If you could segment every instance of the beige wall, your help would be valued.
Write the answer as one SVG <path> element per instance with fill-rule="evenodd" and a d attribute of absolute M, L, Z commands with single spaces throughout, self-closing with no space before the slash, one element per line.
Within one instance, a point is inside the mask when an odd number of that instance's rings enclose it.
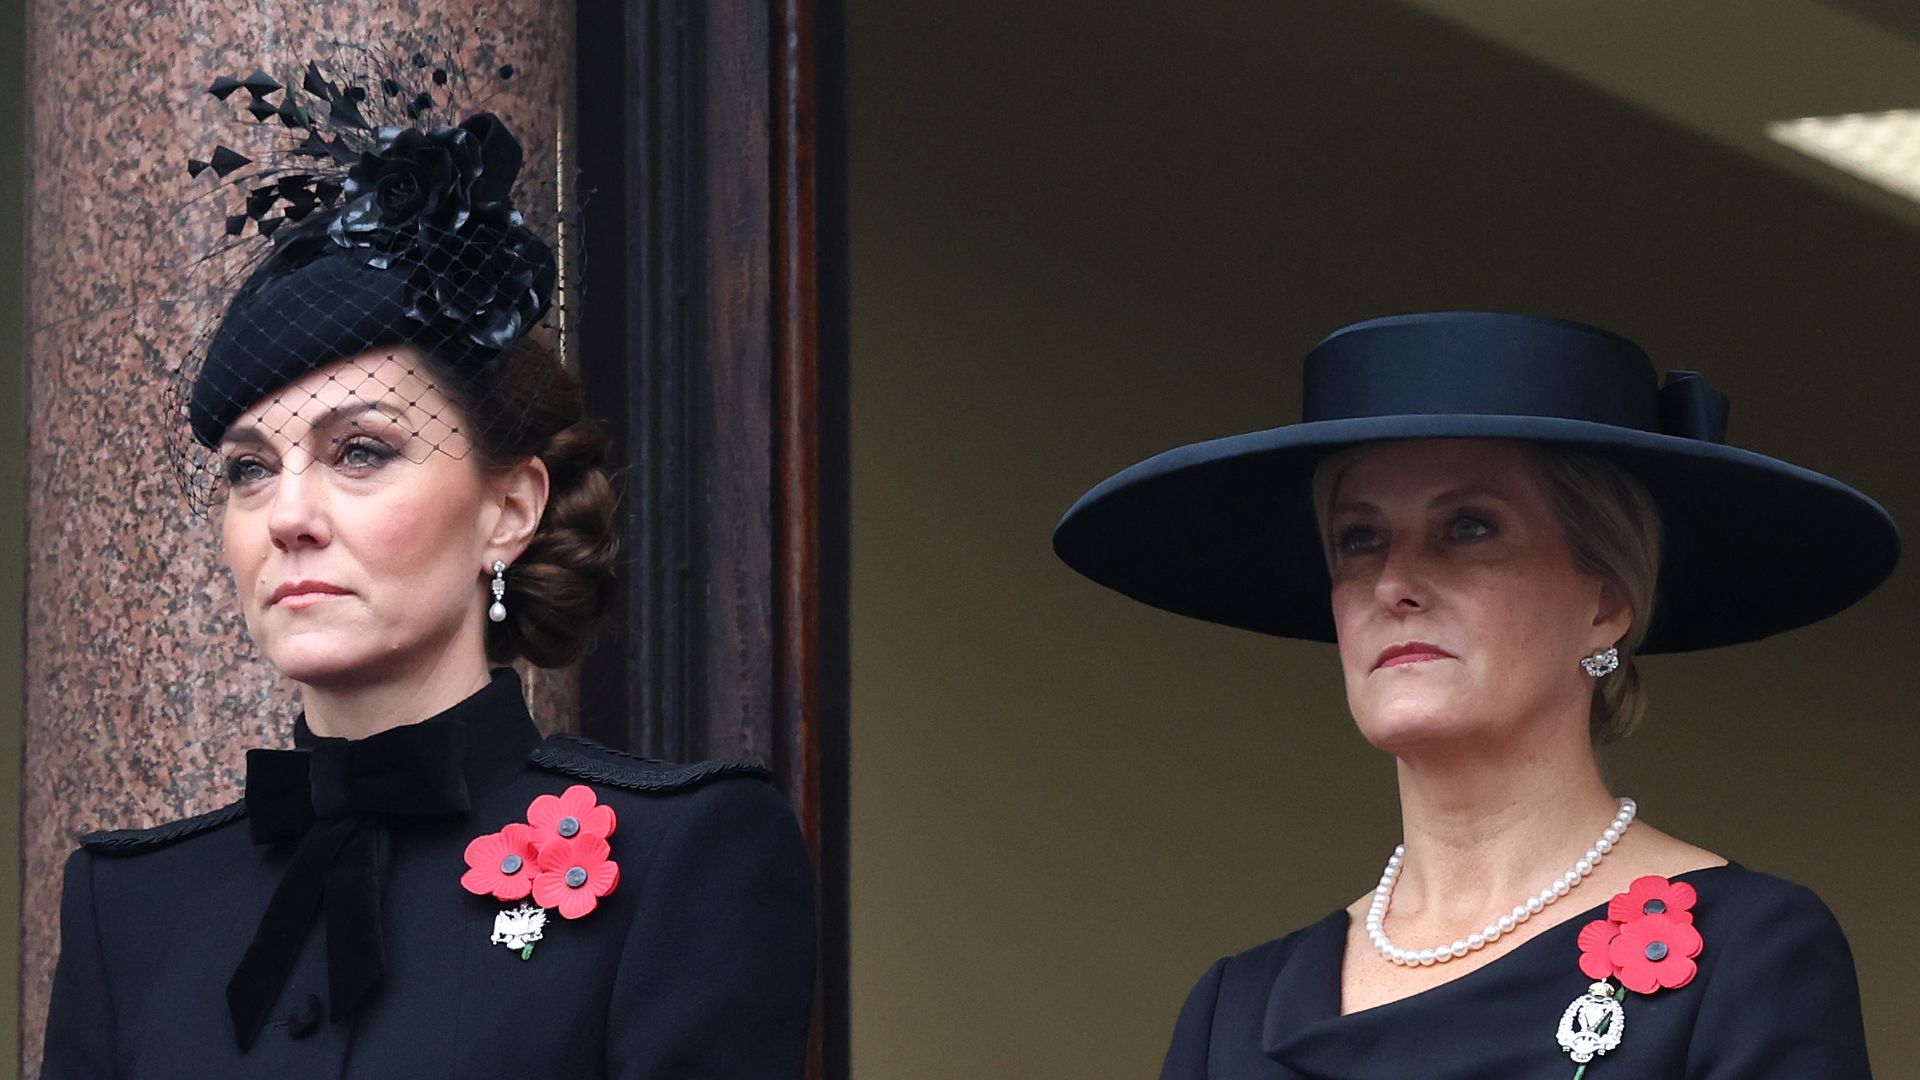
<path fill-rule="evenodd" d="M 1399 833 L 1390 767 L 1350 730 L 1331 650 L 1201 625 L 1131 604 L 1071 575 L 1049 553 L 1050 525 L 1078 493 L 1114 469 L 1179 442 L 1295 419 L 1299 357 L 1324 330 L 1372 313 L 1479 305 L 1585 317 L 1635 336 L 1663 367 L 1698 367 L 1732 396 L 1734 441 L 1847 477 L 1920 531 L 1913 344 L 1920 341 L 1920 235 L 1417 14 L 1387 4 L 978 3 L 944 9 L 859 0 L 849 5 L 853 250 L 853 1024 L 856 1073 L 865 1080 L 1152 1076 L 1183 994 L 1209 962 L 1318 918 L 1367 889 Z M 1647 663 L 1655 710 L 1645 731 L 1608 760 L 1612 777 L 1661 827 L 1817 889 L 1840 915 L 1858 954 L 1875 1063 L 1882 1075 L 1920 1073 L 1914 929 L 1913 662 L 1920 640 L 1920 573 L 1910 561 L 1877 596 L 1830 623 L 1749 647 Z"/>

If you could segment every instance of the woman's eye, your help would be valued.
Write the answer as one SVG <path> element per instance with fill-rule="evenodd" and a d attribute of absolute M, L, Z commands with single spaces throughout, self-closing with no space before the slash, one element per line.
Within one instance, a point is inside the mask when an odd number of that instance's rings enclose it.
<path fill-rule="evenodd" d="M 1494 534 L 1493 526 L 1484 519 L 1470 515 L 1462 515 L 1454 519 L 1451 529 L 1452 537 L 1456 540 L 1475 540 Z"/>
<path fill-rule="evenodd" d="M 393 457 L 395 453 L 390 447 L 376 440 L 363 438 L 350 441 L 343 445 L 337 457 L 337 467 L 347 471 L 364 472 L 378 468 Z"/>
<path fill-rule="evenodd" d="M 1350 526 L 1337 532 L 1334 543 L 1336 551 L 1343 554 L 1357 554 L 1373 550 L 1380 543 L 1377 531 L 1369 526 Z"/>
<path fill-rule="evenodd" d="M 269 473 L 267 467 L 257 458 L 249 456 L 232 459 L 226 462 L 224 472 L 226 481 L 230 487 L 243 487 L 264 479 Z"/>

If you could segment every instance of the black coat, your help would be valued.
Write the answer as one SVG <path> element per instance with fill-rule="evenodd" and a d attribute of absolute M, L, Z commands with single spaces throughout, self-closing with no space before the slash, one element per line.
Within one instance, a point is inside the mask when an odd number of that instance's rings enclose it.
<path fill-rule="evenodd" d="M 677 766 L 634 758 L 570 737 L 542 740 L 525 710 L 517 677 L 502 670 L 487 688 L 429 723 L 458 724 L 466 730 L 460 764 L 472 806 L 467 812 L 382 820 L 379 890 L 382 976 L 349 1015 L 331 1018 L 325 908 L 290 948 L 291 971 L 252 1047 L 242 1051 L 227 996 L 229 984 L 293 858 L 294 843 L 254 843 L 245 802 L 156 829 L 90 835 L 67 864 L 58 962 L 42 1080 L 204 1080 L 208 1078 L 450 1078 L 786 1079 L 801 1076 L 814 976 L 815 930 L 808 860 L 792 814 L 756 767 L 735 762 Z M 489 940 L 504 902 L 462 889 L 467 842 L 525 818 L 531 801 L 584 782 L 618 817 L 608 842 L 621 879 L 593 912 L 572 921 L 553 915 L 530 958 Z M 295 746 L 317 742 L 302 729 Z"/>
<path fill-rule="evenodd" d="M 1483 967 L 1420 994 L 1342 1017 L 1340 972 L 1350 923 L 1344 910 L 1282 939 L 1217 962 L 1194 989 L 1178 1019 L 1161 1080 L 1570 1080 L 1577 1067 L 1555 1039 L 1563 1011 L 1592 981 L 1578 969 L 1580 928 L 1605 914 L 1604 905 L 1553 927 Z M 1590 1063 L 1584 1080 L 1867 1080 L 1869 1073 L 1857 983 L 1848 944 L 1824 903 L 1803 887 L 1733 865 L 1676 875 L 1698 891 L 1693 920 L 1704 941 L 1695 978 L 1684 987 L 1626 997 L 1621 1045 Z"/>

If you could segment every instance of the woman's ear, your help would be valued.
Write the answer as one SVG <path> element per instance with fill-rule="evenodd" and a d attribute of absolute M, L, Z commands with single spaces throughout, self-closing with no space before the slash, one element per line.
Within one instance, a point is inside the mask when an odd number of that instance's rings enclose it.
<path fill-rule="evenodd" d="M 1601 650 L 1617 643 L 1626 636 L 1632 626 L 1633 613 L 1620 588 L 1610 581 L 1602 580 L 1599 584 L 1599 592 L 1593 624 L 1596 629 L 1604 632 L 1605 640 L 1600 646 Z"/>
<path fill-rule="evenodd" d="M 498 560 L 512 564 L 526 550 L 537 530 L 548 501 L 550 477 L 545 463 L 539 456 L 530 456 L 525 461 L 495 476 L 490 490 L 490 507 L 496 511 L 484 558 L 486 563 Z"/>

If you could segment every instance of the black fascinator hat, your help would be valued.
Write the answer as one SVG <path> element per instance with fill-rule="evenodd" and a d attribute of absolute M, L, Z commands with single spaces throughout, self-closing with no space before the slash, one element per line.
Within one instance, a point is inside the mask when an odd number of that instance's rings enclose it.
<path fill-rule="evenodd" d="M 387 347 L 413 346 L 436 362 L 431 373 L 406 372 L 466 403 L 481 401 L 505 350 L 547 316 L 557 285 L 555 252 L 527 227 L 512 198 L 523 163 L 523 146 L 492 112 L 459 110 L 455 96 L 468 79 L 451 61 L 362 50 L 350 54 L 366 69 L 337 83 L 317 61 L 308 63 L 298 89 L 259 71 L 243 79 L 223 75 L 207 91 L 229 105 L 243 101 L 253 121 L 282 144 L 254 159 L 222 144 L 188 166 L 195 178 L 211 174 L 215 190 L 240 204 L 226 219 L 222 254 L 256 249 L 199 352 L 183 369 L 179 394 L 189 437 L 202 448 L 216 448 L 238 418 L 275 391 L 333 362 Z M 209 488 L 188 470 L 189 490 L 204 499 Z M 419 416 L 413 426 L 416 442 L 437 418 Z M 502 65 L 492 78 L 511 79 L 514 69 Z"/>
<path fill-rule="evenodd" d="M 380 346 L 413 343 L 463 370 L 483 366 L 545 314 L 554 285 L 554 258 L 546 245 L 525 228 L 509 197 L 521 163 L 521 146 L 497 118 L 484 112 L 450 128 L 400 130 L 360 157 L 348 171 L 340 206 L 274 232 L 274 247 L 231 301 L 192 387 L 189 412 L 195 438 L 213 447 L 235 418 L 267 392 L 329 362 Z"/>
<path fill-rule="evenodd" d="M 1132 598 L 1172 612 L 1283 637 L 1334 641 L 1327 572 L 1309 497 L 1314 467 L 1334 450 L 1385 440 L 1439 438 L 1513 439 L 1562 446 L 1614 463 L 1644 482 L 1660 508 L 1666 545 L 1654 618 L 1641 653 L 1678 652 L 1755 640 L 1826 618 L 1867 595 L 1890 574 L 1899 553 L 1899 534 L 1889 514 L 1874 500 L 1835 479 L 1775 458 L 1724 444 L 1729 405 L 1694 372 L 1671 371 L 1662 385 L 1644 351 L 1622 337 L 1588 325 L 1533 316 L 1475 312 L 1442 312 L 1373 319 L 1334 332 L 1307 355 L 1302 422 L 1176 448 L 1141 462 L 1099 483 L 1070 508 L 1053 533 L 1055 552 L 1073 569 Z"/>

